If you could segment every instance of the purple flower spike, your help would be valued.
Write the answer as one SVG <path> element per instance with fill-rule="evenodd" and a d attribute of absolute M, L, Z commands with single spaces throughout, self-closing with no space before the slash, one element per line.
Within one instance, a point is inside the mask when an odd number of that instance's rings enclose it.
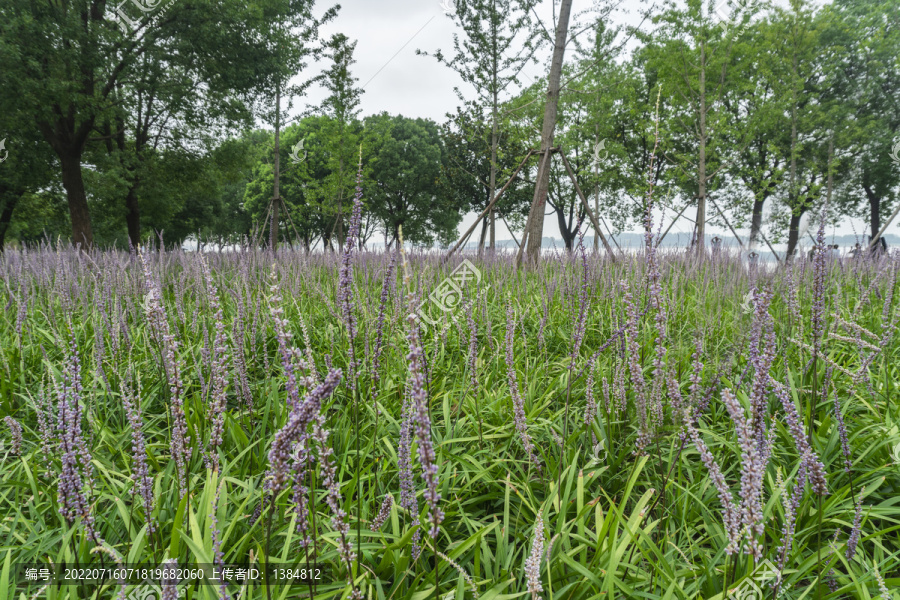
<path fill-rule="evenodd" d="M 808 476 L 814 492 L 819 495 L 828 495 L 825 468 L 807 440 L 802 421 L 787 387 L 771 379 L 775 394 L 781 402 L 785 412 L 785 420 L 786 420 L 802 462 L 806 465 Z"/>
<path fill-rule="evenodd" d="M 294 445 L 306 431 L 308 425 L 312 423 L 318 414 L 323 400 L 331 394 L 341 381 L 342 373 L 338 368 L 329 372 L 323 383 L 308 393 L 303 402 L 291 412 L 286 423 L 275 435 L 268 455 L 269 467 L 266 478 L 267 488 L 275 495 L 283 489 L 287 480 L 290 468 L 291 451 Z"/>
<path fill-rule="evenodd" d="M 515 425 L 526 453 L 539 472 L 541 471 L 540 463 L 529 435 L 523 399 L 518 384 L 514 364 L 514 354 L 513 350 L 515 322 L 512 307 L 508 305 L 507 310 L 506 352 L 507 376 L 513 403 Z"/>
<path fill-rule="evenodd" d="M 697 448 L 702 461 L 707 468 L 718 493 L 723 512 L 723 522 L 729 541 L 725 554 L 731 555 L 738 551 L 742 535 L 742 528 L 741 513 L 738 507 L 734 502 L 732 493 L 724 478 L 720 468 L 697 430 L 693 425 L 689 412 L 685 410 L 685 425 L 689 435 Z"/>
<path fill-rule="evenodd" d="M 219 468 L 218 448 L 222 445 L 228 381 L 227 377 L 228 347 L 225 332 L 224 316 L 216 288 L 212 280 L 212 276 L 204 258 L 201 253 L 200 262 L 204 277 L 216 331 L 211 362 L 211 400 L 208 408 L 211 427 L 209 446 L 206 457 L 207 467 L 217 472 Z"/>
<path fill-rule="evenodd" d="M 394 497 L 389 493 L 385 498 L 378 513 L 372 522 L 372 530 L 375 531 L 379 530 L 383 525 L 389 515 L 394 502 Z"/>
<path fill-rule="evenodd" d="M 429 520 L 431 524 L 429 534 L 435 541 L 439 533 L 439 527 L 444 515 L 439 506 L 441 497 L 438 491 L 438 468 L 432 440 L 427 395 L 425 390 L 423 369 L 424 355 L 418 333 L 417 316 L 411 313 L 408 317 L 409 327 L 408 341 L 410 350 L 407 356 L 409 373 L 411 406 L 421 468 L 425 486 L 424 496 L 429 508 Z M 408 299 L 408 306 L 415 306 L 411 292 Z"/>
<path fill-rule="evenodd" d="M 154 506 L 153 479 L 150 475 L 147 463 L 145 438 L 143 431 L 143 420 L 139 402 L 130 386 L 126 384 L 123 386 L 122 395 L 123 402 L 131 430 L 132 444 L 132 479 L 135 484 L 134 490 L 141 498 L 144 510 L 144 518 L 148 528 L 148 532 L 152 534 L 156 529 L 152 514 Z"/>
<path fill-rule="evenodd" d="M 764 473 L 767 461 L 758 451 L 750 421 L 747 417 L 743 408 L 731 391 L 726 389 L 722 393 L 723 401 L 735 425 L 741 450 L 741 522 L 750 539 L 747 550 L 757 562 L 763 558 L 762 547 L 759 538 L 764 534 L 763 512 L 761 499 Z"/>
<path fill-rule="evenodd" d="M 22 452 L 22 429 L 20 424 L 16 420 L 9 416 L 4 417 L 4 421 L 9 428 L 12 440 L 12 453 L 20 456 Z"/>
<path fill-rule="evenodd" d="M 58 485 L 58 493 L 59 511 L 71 525 L 79 518 L 87 533 L 98 546 L 103 544 L 94 527 L 94 519 L 89 501 L 85 493 L 85 484 L 92 484 L 92 458 L 84 439 L 81 426 L 81 368 L 76 341 L 73 334 L 70 340 L 68 361 L 64 370 L 62 383 L 58 388 L 58 413 L 57 424 L 59 433 L 62 470 Z"/>

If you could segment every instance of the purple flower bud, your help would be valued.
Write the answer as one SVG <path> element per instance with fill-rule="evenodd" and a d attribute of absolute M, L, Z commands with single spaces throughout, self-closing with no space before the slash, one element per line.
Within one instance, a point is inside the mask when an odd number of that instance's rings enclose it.
<path fill-rule="evenodd" d="M 383 525 L 389 515 L 394 502 L 394 497 L 389 493 L 385 498 L 378 513 L 372 522 L 372 530 L 375 531 L 379 530 Z"/>
<path fill-rule="evenodd" d="M 338 368 L 329 372 L 323 383 L 308 393 L 304 401 L 292 410 L 285 425 L 275 435 L 268 455 L 269 467 L 266 478 L 266 488 L 275 495 L 283 489 L 287 480 L 290 468 L 290 454 L 294 444 L 307 429 L 319 413 L 322 401 L 330 395 L 340 382 L 342 374 Z"/>
<path fill-rule="evenodd" d="M 847 560 L 851 560 L 855 555 L 861 531 L 862 509 L 862 494 L 861 492 L 855 508 L 854 522 L 849 536 L 846 551 L 846 556 Z"/>
<path fill-rule="evenodd" d="M 726 482 L 720 468 L 697 430 L 693 425 L 690 414 L 686 412 L 685 417 L 685 425 L 689 435 L 697 448 L 702 461 L 707 468 L 718 493 L 723 512 L 723 522 L 729 542 L 725 552 L 729 555 L 733 554 L 738 551 L 742 535 L 742 527 L 741 512 L 733 500 L 732 492 Z"/>
<path fill-rule="evenodd" d="M 544 546 L 544 528 L 542 520 L 539 514 L 535 525 L 532 542 L 531 552 L 525 562 L 524 570 L 528 587 L 528 592 L 532 593 L 532 600 L 541 600 L 539 593 L 543 591 L 540 576 L 540 569 Z"/>
<path fill-rule="evenodd" d="M 801 419 L 787 388 L 775 380 L 771 380 L 776 395 L 781 402 L 785 413 L 785 419 L 802 461 L 806 464 L 808 476 L 814 491 L 819 495 L 827 495 L 827 481 L 824 466 L 810 446 L 805 434 Z"/>
<path fill-rule="evenodd" d="M 209 308 L 212 313 L 216 332 L 213 349 L 213 356 L 210 362 L 211 366 L 210 383 L 210 404 L 208 408 L 208 417 L 211 423 L 209 445 L 206 455 L 207 467 L 217 472 L 219 468 L 218 448 L 222 445 L 228 381 L 227 373 L 228 349 L 225 331 L 224 316 L 212 277 L 205 260 L 201 253 L 200 264 L 204 275 L 209 302 Z"/>
<path fill-rule="evenodd" d="M 162 295 L 151 274 L 149 264 L 144 254 L 139 252 L 143 267 L 144 281 L 148 291 L 145 301 L 145 310 L 150 326 L 151 333 L 162 349 L 164 370 L 168 381 L 170 394 L 170 410 L 172 418 L 172 433 L 170 443 L 170 452 L 176 463 L 180 497 L 187 493 L 186 478 L 186 469 L 191 457 L 190 437 L 186 434 L 188 430 L 183 405 L 183 390 L 177 353 L 179 345 L 175 336 L 171 334 L 166 314 L 161 302 Z"/>
<path fill-rule="evenodd" d="M 177 587 L 177 581 L 176 577 L 178 570 L 178 564 L 175 558 L 170 558 L 163 562 L 162 568 L 164 569 L 164 580 L 165 582 L 162 586 L 160 600 L 180 600 Z"/>
<path fill-rule="evenodd" d="M 438 468 L 431 437 L 431 430 L 427 395 L 425 389 L 423 369 L 424 355 L 419 338 L 416 314 L 408 315 L 409 331 L 407 338 L 409 345 L 409 352 L 407 356 L 410 386 L 409 386 L 413 419 L 422 475 L 425 484 L 424 497 L 429 509 L 429 520 L 431 524 L 429 534 L 435 541 L 439 533 L 439 527 L 444 515 L 440 508 L 440 495 L 438 491 Z M 407 306 L 415 306 L 415 299 L 411 292 L 407 299 Z"/>
<path fill-rule="evenodd" d="M 224 555 L 221 549 L 221 534 L 218 524 L 217 512 L 221 489 L 224 484 L 224 482 L 217 487 L 212 503 L 210 513 L 211 523 L 210 527 L 211 531 L 211 538 L 214 556 L 214 562 L 221 572 L 225 565 L 224 560 Z M 229 596 L 227 592 L 227 584 L 224 580 L 220 583 L 219 590 L 219 600 L 229 600 Z"/>
<path fill-rule="evenodd" d="M 378 316 L 376 322 L 376 338 L 372 362 L 372 377 L 373 387 L 376 391 L 380 378 L 379 368 L 381 355 L 383 350 L 384 329 L 385 319 L 385 311 L 393 281 L 394 270 L 396 265 L 396 253 L 392 253 L 391 257 L 391 261 L 385 274 L 382 286 Z"/>
<path fill-rule="evenodd" d="M 722 399 L 735 425 L 741 450 L 741 520 L 749 539 L 747 551 L 757 561 L 762 559 L 762 545 L 759 539 L 764 533 L 763 513 L 761 495 L 767 459 L 758 452 L 750 420 L 747 417 L 743 408 L 730 390 L 726 389 L 722 391 Z"/>
<path fill-rule="evenodd" d="M 96 532 L 90 504 L 84 490 L 87 483 L 91 483 L 92 477 L 91 456 L 84 439 L 81 427 L 81 374 L 80 363 L 76 341 L 73 334 L 70 340 L 68 361 L 63 372 L 63 379 L 59 388 L 57 425 L 59 430 L 62 471 L 58 485 L 58 499 L 60 511 L 70 525 L 79 517 L 86 531 L 96 544 L 102 545 L 102 541 Z"/>
<path fill-rule="evenodd" d="M 12 453 L 20 456 L 22 452 L 22 429 L 20 424 L 16 420 L 9 416 L 4 417 L 4 421 L 10 430 L 12 441 Z"/>

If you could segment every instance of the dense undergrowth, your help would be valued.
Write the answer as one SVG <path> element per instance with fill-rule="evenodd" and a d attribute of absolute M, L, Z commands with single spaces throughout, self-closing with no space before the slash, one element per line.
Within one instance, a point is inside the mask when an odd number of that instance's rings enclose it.
<path fill-rule="evenodd" d="M 136 586 L 27 585 L 15 568 L 23 563 L 152 564 L 318 562 L 328 575 L 315 586 L 183 586 L 186 598 L 336 598 L 356 593 L 383 600 L 435 598 L 725 598 L 764 596 L 770 598 L 896 598 L 900 575 L 900 336 L 896 335 L 900 256 L 845 261 L 797 260 L 791 266 L 755 272 L 733 257 L 668 254 L 598 257 L 583 253 L 545 258 L 540 266 L 516 270 L 511 257 L 470 258 L 481 275 L 441 312 L 429 295 L 463 260 L 413 254 L 409 259 L 407 284 L 399 255 L 364 252 L 341 256 L 251 252 L 203 255 L 147 250 L 141 255 L 100 251 L 88 255 L 42 248 L 0 257 L 4 310 L 0 325 L 0 410 L 5 417 L 0 494 L 0 598 L 111 598 Z M 424 300 L 423 312 L 440 324 L 412 331 L 407 291 Z"/>

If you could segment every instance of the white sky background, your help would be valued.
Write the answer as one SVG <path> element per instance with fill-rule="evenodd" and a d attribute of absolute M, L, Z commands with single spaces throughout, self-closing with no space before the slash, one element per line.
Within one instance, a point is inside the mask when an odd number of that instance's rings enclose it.
<path fill-rule="evenodd" d="M 432 53 L 439 49 L 452 56 L 454 31 L 462 35 L 461 29 L 443 11 L 440 0 L 337 0 L 342 6 L 336 19 L 319 32 L 324 39 L 339 31 L 357 42 L 353 72 L 359 86 L 365 86 L 360 108 L 362 117 L 384 111 L 394 115 L 428 118 L 440 123 L 446 120 L 445 114 L 454 112 L 459 101 L 452 89 L 458 85 L 466 97 L 474 97 L 474 91 L 463 83 L 453 70 L 438 63 L 433 57 L 417 56 L 415 52 L 417 48 Z M 622 0 L 610 19 L 617 25 L 637 25 L 640 21 L 639 13 L 647 9 L 648 1 Z M 524 82 L 546 74 L 552 49 L 545 43 L 538 64 L 526 66 Z M 304 105 L 318 106 L 327 94 L 322 88 L 310 89 L 307 97 L 295 99 L 295 114 Z M 829 234 L 851 234 L 866 231 L 866 225 L 859 219 L 852 224 L 847 220 L 838 227 L 829 230 Z M 543 0 L 538 10 L 538 14 L 552 35 L 552 0 Z M 560 238 L 555 218 L 545 218 L 543 236 Z M 594 7 L 593 0 L 574 0 L 572 18 Z M 672 229 L 672 233 L 691 233 L 692 223 L 683 218 Z M 477 214 L 472 213 L 465 216 L 459 228 L 460 235 L 475 221 Z M 496 236 L 498 240 L 511 239 L 506 227 L 498 219 Z M 320 15 L 332 2 L 319 0 L 315 11 Z M 304 79 L 319 71 L 318 66 L 314 65 L 300 77 Z M 573 47 L 570 42 L 565 58 L 570 62 L 573 57 Z M 729 232 L 708 226 L 709 234 Z M 888 233 L 900 233 L 895 222 L 889 229 Z M 469 240 L 477 242 L 480 226 Z M 744 239 L 749 235 L 749 230 L 737 230 Z M 666 226 L 675 215 L 671 212 L 666 220 Z M 776 0 L 776 4 L 787 5 L 787 0 Z M 586 39 L 590 32 L 582 34 Z"/>

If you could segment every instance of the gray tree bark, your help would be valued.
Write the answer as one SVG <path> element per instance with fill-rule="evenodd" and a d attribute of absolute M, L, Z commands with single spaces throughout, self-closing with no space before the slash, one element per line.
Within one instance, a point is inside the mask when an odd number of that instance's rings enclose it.
<path fill-rule="evenodd" d="M 537 262 L 540 258 L 544 213 L 549 190 L 551 151 L 553 144 L 558 107 L 561 74 L 567 36 L 572 0 L 562 0 L 556 30 L 555 44 L 548 81 L 549 82 L 542 129 L 541 151 L 546 153 L 541 161 L 536 182 L 535 194 L 529 215 L 526 231 L 528 235 L 526 259 Z"/>

